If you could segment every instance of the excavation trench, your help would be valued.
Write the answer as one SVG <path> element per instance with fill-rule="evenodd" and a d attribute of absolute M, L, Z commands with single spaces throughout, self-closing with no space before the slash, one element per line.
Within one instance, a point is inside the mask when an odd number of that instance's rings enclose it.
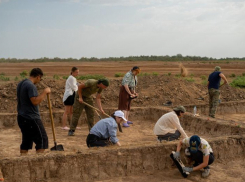
<path fill-rule="evenodd" d="M 117 134 L 123 147 L 117 147 L 113 146 L 109 147 L 88 149 L 85 142 L 88 131 L 86 121 L 82 118 L 78 124 L 83 128 L 80 130 L 76 130 L 76 135 L 73 137 L 68 137 L 66 132 L 57 127 L 56 128 L 58 143 L 63 144 L 65 148 L 65 152 L 54 152 L 48 151 L 43 155 L 36 155 L 33 150 L 28 156 L 23 157 L 19 157 L 18 151 L 21 140 L 21 134 L 16 123 L 16 114 L 0 114 L 1 131 L 0 135 L 1 139 L 1 145 L 5 146 L 5 150 L 1 151 L 0 165 L 5 181 L 16 182 L 36 182 L 40 181 L 65 182 L 105 180 L 114 177 L 122 176 L 139 175 L 145 173 L 152 173 L 165 169 L 169 170 L 172 163 L 169 156 L 171 152 L 176 149 L 177 142 L 157 142 L 152 130 L 157 120 L 165 113 L 171 111 L 171 108 L 145 108 L 140 107 L 136 108 L 132 108 L 131 118 L 134 123 L 132 127 L 122 130 L 125 132 Z M 238 126 L 229 121 L 211 119 L 207 119 L 207 116 L 194 117 L 192 113 L 186 113 L 183 119 L 181 119 L 181 124 L 189 136 L 197 134 L 209 141 L 214 151 L 216 159 L 225 161 L 236 158 L 243 158 L 245 155 L 245 126 L 241 124 Z M 53 146 L 52 136 L 50 128 L 50 122 L 48 113 L 42 113 L 42 119 L 45 124 L 49 138 L 49 145 Z M 54 113 L 54 118 L 57 126 L 59 124 L 63 111 Z M 106 112 L 110 114 L 115 109 L 107 109 Z M 8 134 L 11 134 L 12 141 L 8 138 Z"/>

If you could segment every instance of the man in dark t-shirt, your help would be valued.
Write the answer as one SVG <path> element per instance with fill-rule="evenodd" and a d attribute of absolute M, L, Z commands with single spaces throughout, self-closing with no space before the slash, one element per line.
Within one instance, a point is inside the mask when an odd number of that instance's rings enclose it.
<path fill-rule="evenodd" d="M 209 116 L 213 118 L 215 118 L 215 115 L 218 104 L 219 104 L 220 92 L 219 88 L 224 85 L 228 83 L 228 82 L 225 76 L 219 71 L 222 69 L 218 66 L 216 66 L 214 72 L 209 75 L 208 82 L 207 87 L 208 85 L 209 101 Z M 225 82 L 221 85 L 220 86 L 221 77 L 224 81 Z"/>
<path fill-rule="evenodd" d="M 36 145 L 36 152 L 39 153 L 44 152 L 44 150 L 48 148 L 48 138 L 40 117 L 38 105 L 44 100 L 45 96 L 51 92 L 50 88 L 45 88 L 43 92 L 39 96 L 35 84 L 39 83 L 42 79 L 43 73 L 40 68 L 33 68 L 30 73 L 30 78 L 22 81 L 18 84 L 17 89 L 17 97 L 18 103 L 17 107 L 18 115 L 18 124 L 21 130 L 22 134 L 22 142 L 20 146 L 20 151 L 21 155 L 27 154 L 29 149 L 32 149 L 33 141 Z"/>

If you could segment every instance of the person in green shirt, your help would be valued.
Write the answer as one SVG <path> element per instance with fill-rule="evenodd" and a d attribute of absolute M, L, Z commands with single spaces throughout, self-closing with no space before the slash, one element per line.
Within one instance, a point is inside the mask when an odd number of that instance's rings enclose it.
<path fill-rule="evenodd" d="M 68 133 L 68 136 L 74 136 L 74 133 L 76 128 L 83 109 L 85 109 L 86 115 L 87 115 L 88 125 L 89 130 L 93 127 L 94 123 L 94 109 L 82 103 L 84 102 L 88 103 L 88 104 L 93 106 L 93 100 L 92 95 L 96 93 L 96 102 L 99 108 L 102 113 L 105 113 L 102 108 L 101 101 L 101 91 L 109 86 L 109 81 L 106 79 L 94 80 L 96 79 L 90 79 L 86 81 L 86 82 L 79 85 L 77 93 L 75 97 L 75 102 L 73 108 L 73 113 L 72 120 L 70 124 L 70 129 Z"/>

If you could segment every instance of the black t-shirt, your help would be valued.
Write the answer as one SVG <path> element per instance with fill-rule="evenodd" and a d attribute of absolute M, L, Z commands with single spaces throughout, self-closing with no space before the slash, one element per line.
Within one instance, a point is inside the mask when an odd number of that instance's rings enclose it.
<path fill-rule="evenodd" d="M 17 107 L 18 115 L 19 115 L 27 119 L 40 119 L 39 109 L 38 105 L 33 105 L 30 99 L 30 98 L 39 96 L 38 95 L 37 89 L 36 87 L 29 79 L 25 79 L 18 84 L 17 89 L 17 95 L 18 103 Z"/>
<path fill-rule="evenodd" d="M 208 79 L 209 83 L 208 89 L 212 88 L 217 89 L 219 89 L 221 79 L 222 78 L 218 75 L 222 72 L 216 71 L 210 74 Z"/>

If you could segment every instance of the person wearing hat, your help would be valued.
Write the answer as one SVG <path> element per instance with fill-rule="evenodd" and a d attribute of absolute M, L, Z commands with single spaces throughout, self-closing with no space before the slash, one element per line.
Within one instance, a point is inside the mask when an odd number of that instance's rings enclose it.
<path fill-rule="evenodd" d="M 138 66 L 134 66 L 130 71 L 126 73 L 122 81 L 122 84 L 120 88 L 119 96 L 119 100 L 118 109 L 123 111 L 127 120 L 128 121 L 123 122 L 123 127 L 129 127 L 129 124 L 133 124 L 134 123 L 128 120 L 129 116 L 131 101 L 133 99 L 138 97 L 138 95 L 135 90 L 135 88 L 137 84 L 137 74 L 141 73 L 140 72 L 140 68 Z"/>
<path fill-rule="evenodd" d="M 87 137 L 86 143 L 87 143 L 88 148 L 97 146 L 98 147 L 103 147 L 112 144 L 117 144 L 118 146 L 122 146 L 121 145 L 117 137 L 117 128 L 123 121 L 127 121 L 125 117 L 124 118 L 124 114 L 122 111 L 118 110 L 119 111 L 115 111 L 109 118 L 102 119 L 95 124 L 90 131 Z"/>
<path fill-rule="evenodd" d="M 209 176 L 210 170 L 209 165 L 211 165 L 214 161 L 214 156 L 213 151 L 211 147 L 208 142 L 204 139 L 196 135 L 193 135 L 192 137 L 186 138 L 179 142 L 177 146 L 177 150 L 174 154 L 174 158 L 177 159 L 179 158 L 180 160 L 180 151 L 183 144 L 186 148 L 187 147 L 185 151 L 186 156 L 192 161 L 194 161 L 194 163 L 192 167 L 184 167 L 183 170 L 185 172 L 189 172 L 196 171 L 201 169 L 205 169 L 204 170 L 202 173 L 202 177 L 206 177 Z"/>
<path fill-rule="evenodd" d="M 168 141 L 177 140 L 180 136 L 183 138 L 184 138 L 188 137 L 181 125 L 180 122 L 179 118 L 183 116 L 186 111 L 186 109 L 182 106 L 177 106 L 179 107 L 174 108 L 172 112 L 167 113 L 162 116 L 161 117 L 156 123 L 154 127 L 154 133 L 158 138 L 159 141 L 165 140 Z"/>
<path fill-rule="evenodd" d="M 106 79 L 94 80 L 96 79 L 90 79 L 86 81 L 86 82 L 79 85 L 77 93 L 75 97 L 75 102 L 73 107 L 73 111 L 72 120 L 70 124 L 70 129 L 68 133 L 68 136 L 73 136 L 83 109 L 85 109 L 86 115 L 87 115 L 88 125 L 89 130 L 93 127 L 94 123 L 94 109 L 82 103 L 85 102 L 90 105 L 93 106 L 93 101 L 92 94 L 97 93 L 96 96 L 96 101 L 97 105 L 102 113 L 105 113 L 102 108 L 101 101 L 101 94 L 102 90 L 107 88 L 109 85 L 109 81 Z"/>
<path fill-rule="evenodd" d="M 227 79 L 226 79 L 225 75 L 220 72 L 221 70 L 222 69 L 218 66 L 216 66 L 214 72 L 213 72 L 209 75 L 207 87 L 208 87 L 209 101 L 209 116 L 213 118 L 215 118 L 215 114 L 217 109 L 217 107 L 219 103 L 220 96 L 220 92 L 219 88 L 224 85 L 228 83 Z M 225 82 L 221 85 L 220 86 L 221 77 L 224 81 Z"/>

